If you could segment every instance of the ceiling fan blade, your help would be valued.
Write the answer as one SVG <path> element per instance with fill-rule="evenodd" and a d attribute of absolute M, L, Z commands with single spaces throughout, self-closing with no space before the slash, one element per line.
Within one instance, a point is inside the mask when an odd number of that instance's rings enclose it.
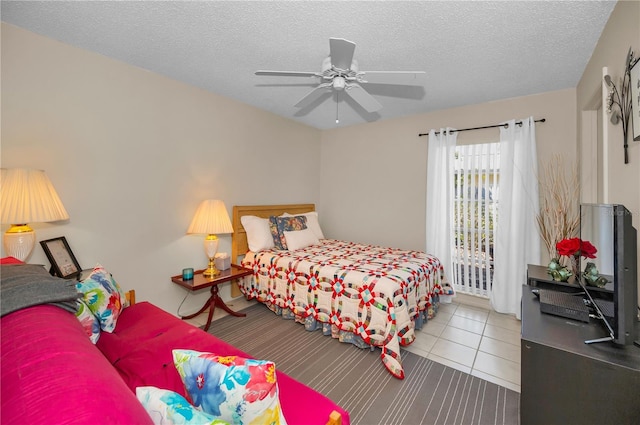
<path fill-rule="evenodd" d="M 382 109 L 382 105 L 372 96 L 364 89 L 360 85 L 353 83 L 346 87 L 345 92 L 349 95 L 369 113 L 375 112 Z"/>
<path fill-rule="evenodd" d="M 278 76 L 304 76 L 308 77 L 319 76 L 317 72 L 307 72 L 285 71 L 275 71 L 263 70 L 255 71 L 255 75 Z"/>
<path fill-rule="evenodd" d="M 331 84 L 322 84 L 317 87 L 311 91 L 293 106 L 300 108 L 304 108 L 308 106 L 316 100 L 325 93 L 331 90 Z"/>
<path fill-rule="evenodd" d="M 356 45 L 352 42 L 341 38 L 330 38 L 330 56 L 332 65 L 337 68 L 343 70 L 347 70 L 351 68 L 351 66 Z"/>
<path fill-rule="evenodd" d="M 362 83 L 383 84 L 412 85 L 423 85 L 426 81 L 426 73 L 422 71 L 362 71 L 358 73 L 358 82 Z"/>

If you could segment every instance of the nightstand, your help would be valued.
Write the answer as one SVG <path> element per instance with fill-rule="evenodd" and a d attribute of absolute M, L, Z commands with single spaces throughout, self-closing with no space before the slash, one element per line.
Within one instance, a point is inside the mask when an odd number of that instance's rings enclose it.
<path fill-rule="evenodd" d="M 207 301 L 200 310 L 193 314 L 181 317 L 183 319 L 191 319 L 201 314 L 205 310 L 209 308 L 208 318 L 204 330 L 208 332 L 216 305 L 221 308 L 229 314 L 238 317 L 245 317 L 246 314 L 236 312 L 232 310 L 227 306 L 219 295 L 218 285 L 227 282 L 242 278 L 251 275 L 253 271 L 231 263 L 230 269 L 220 271 L 220 274 L 211 278 L 204 277 L 202 273 L 205 270 L 199 270 L 194 273 L 193 279 L 189 280 L 183 280 L 182 275 L 172 276 L 171 281 L 191 291 L 195 291 L 206 288 L 210 288 L 211 295 Z"/>

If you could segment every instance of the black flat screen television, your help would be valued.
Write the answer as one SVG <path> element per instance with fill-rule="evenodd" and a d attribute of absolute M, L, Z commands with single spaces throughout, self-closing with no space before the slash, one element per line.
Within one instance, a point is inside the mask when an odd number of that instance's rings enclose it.
<path fill-rule="evenodd" d="M 612 340 L 615 344 L 624 345 L 632 344 L 637 337 L 638 316 L 637 281 L 637 268 L 638 258 L 636 229 L 632 225 L 632 214 L 622 205 L 598 204 L 582 204 L 580 210 L 580 239 L 591 242 L 597 249 L 596 259 L 581 259 L 579 270 L 584 271 L 588 262 L 594 263 L 601 276 L 607 279 L 607 283 L 603 288 L 591 287 L 583 276 L 579 280 L 601 319 L 609 336 L 601 340 Z M 598 340 L 590 342 L 601 342 Z"/>

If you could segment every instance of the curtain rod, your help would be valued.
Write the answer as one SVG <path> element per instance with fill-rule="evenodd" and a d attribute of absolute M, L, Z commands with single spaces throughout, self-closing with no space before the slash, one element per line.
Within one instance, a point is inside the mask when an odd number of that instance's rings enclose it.
<path fill-rule="evenodd" d="M 492 125 L 479 127 L 470 128 L 466 128 L 462 129 L 452 130 L 452 132 L 459 132 L 475 130 L 493 128 L 502 127 L 503 125 L 506 129 L 508 126 L 508 122 L 503 124 Z M 535 123 L 540 122 L 544 123 L 547 119 L 543 118 L 542 119 L 534 120 Z M 420 133 L 418 136 L 420 137 L 429 135 L 429 133 Z M 522 121 L 519 121 L 515 123 L 520 126 L 522 125 Z M 440 133 L 438 130 L 437 132 L 435 132 L 436 135 Z"/>

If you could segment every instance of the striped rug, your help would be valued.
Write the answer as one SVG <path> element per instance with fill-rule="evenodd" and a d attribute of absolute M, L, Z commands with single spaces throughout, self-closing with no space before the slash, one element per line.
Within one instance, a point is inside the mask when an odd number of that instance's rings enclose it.
<path fill-rule="evenodd" d="M 405 380 L 399 380 L 386 371 L 380 358 L 380 350 L 359 349 L 350 344 L 345 344 L 324 335 L 319 331 L 311 332 L 305 331 L 303 326 L 291 320 L 284 320 L 260 303 L 242 310 L 248 317 L 242 318 L 227 316 L 212 323 L 209 332 L 257 358 L 272 360 L 277 368 L 327 396 L 350 413 L 351 423 L 355 425 L 486 424 L 516 425 L 520 423 L 519 401 L 521 396 L 516 392 L 432 361 L 407 351 L 402 350 L 402 361 L 405 372 Z"/>

